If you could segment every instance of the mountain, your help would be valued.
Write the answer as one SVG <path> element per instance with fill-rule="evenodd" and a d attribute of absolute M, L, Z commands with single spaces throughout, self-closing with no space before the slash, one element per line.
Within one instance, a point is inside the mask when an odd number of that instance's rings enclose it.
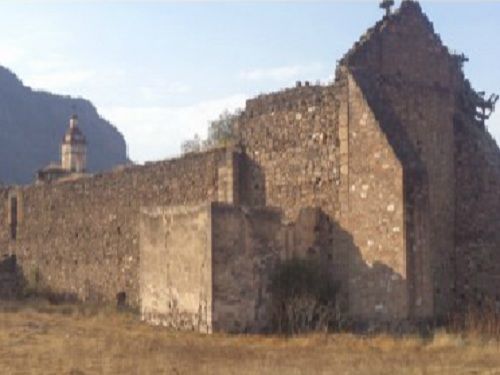
<path fill-rule="evenodd" d="M 88 160 L 87 164 L 89 172 L 96 172 L 106 170 L 120 164 L 128 163 L 126 144 L 122 134 L 111 124 L 99 116 L 95 107 L 88 100 L 66 96 L 56 95 L 41 91 L 37 91 L 25 86 L 17 76 L 7 69 L 0 66 L 0 180 L 5 184 L 27 184 L 33 181 L 36 171 L 52 162 L 58 162 L 60 158 L 60 146 L 62 138 L 68 126 L 70 115 L 76 112 L 79 118 L 79 126 L 87 138 L 88 146 Z"/>

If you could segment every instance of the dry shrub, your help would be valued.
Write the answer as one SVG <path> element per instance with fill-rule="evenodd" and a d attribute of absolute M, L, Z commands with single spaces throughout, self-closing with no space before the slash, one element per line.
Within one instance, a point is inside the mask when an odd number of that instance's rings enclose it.
<path fill-rule="evenodd" d="M 317 260 L 309 258 L 303 259 L 297 257 L 283 261 L 277 265 L 271 278 L 271 292 L 273 304 L 273 321 L 274 329 L 278 332 L 292 335 L 315 331 L 326 331 L 334 324 L 338 317 L 338 312 L 336 306 L 336 299 L 338 288 L 331 272 L 325 264 Z"/>
<path fill-rule="evenodd" d="M 454 333 L 460 333 L 470 337 L 500 340 L 500 313 L 494 301 L 488 301 L 480 307 L 471 306 L 466 309 L 464 313 L 457 314 L 451 318 L 450 330 Z"/>

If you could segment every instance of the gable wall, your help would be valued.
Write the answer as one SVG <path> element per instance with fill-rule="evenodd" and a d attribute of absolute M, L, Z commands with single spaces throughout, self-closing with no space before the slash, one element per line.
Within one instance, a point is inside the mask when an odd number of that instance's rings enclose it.
<path fill-rule="evenodd" d="M 404 164 L 404 169 L 412 169 L 417 166 L 428 181 L 428 216 L 431 230 L 429 235 L 434 284 L 434 304 L 437 315 L 446 315 L 452 305 L 455 273 L 454 248 L 455 192 L 454 143 L 453 120 L 456 90 L 463 77 L 457 64 L 434 33 L 432 26 L 421 12 L 419 4 L 407 1 L 387 25 L 378 27 L 369 41 L 365 43 L 354 53 L 348 54 L 345 59 L 346 65 L 365 80 L 366 94 L 379 97 L 370 104 L 382 126 L 388 126 L 387 132 L 392 143 L 397 144 L 403 136 L 406 142 L 400 149 L 400 157 Z M 412 185 L 414 176 L 409 176 L 407 183 Z"/>
<path fill-rule="evenodd" d="M 364 97 L 363 93 L 352 76 L 346 74 L 349 112 L 348 127 L 349 169 L 345 178 L 348 182 L 349 192 L 343 207 L 340 224 L 351 234 L 353 246 L 349 252 L 349 275 L 348 279 L 350 315 L 360 320 L 373 319 L 385 321 L 407 319 L 409 314 L 409 302 L 406 247 L 405 204 L 403 181 L 403 168 Z"/>

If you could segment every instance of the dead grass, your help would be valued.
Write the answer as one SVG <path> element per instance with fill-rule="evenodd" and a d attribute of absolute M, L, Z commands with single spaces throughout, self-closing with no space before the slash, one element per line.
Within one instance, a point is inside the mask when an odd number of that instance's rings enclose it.
<path fill-rule="evenodd" d="M 52 306 L 43 302 L 37 301 L 21 305 L 1 303 L 0 312 L 0 374 L 232 374 L 500 374 L 500 345 L 498 341 L 438 332 L 431 341 L 415 337 L 396 338 L 384 335 L 365 337 L 346 334 L 336 335 L 312 335 L 289 339 L 277 337 L 216 335 L 206 336 L 188 333 L 180 333 L 140 323 L 132 314 L 115 312 L 110 310 L 79 306 Z"/>
<path fill-rule="evenodd" d="M 465 313 L 452 317 L 450 323 L 450 331 L 452 332 L 465 334 L 469 337 L 473 337 L 477 339 L 496 339 L 500 341 L 500 311 L 499 311 L 495 301 L 489 301 L 484 304 L 481 309 L 470 307 L 466 309 Z"/>

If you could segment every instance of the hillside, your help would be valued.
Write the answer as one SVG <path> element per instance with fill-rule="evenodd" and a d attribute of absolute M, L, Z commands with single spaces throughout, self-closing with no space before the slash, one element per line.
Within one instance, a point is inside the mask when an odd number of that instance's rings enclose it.
<path fill-rule="evenodd" d="M 77 99 L 34 90 L 24 85 L 18 77 L 7 69 L 0 66 L 0 181 L 6 184 L 26 184 L 32 182 L 36 171 L 51 162 L 60 160 L 60 143 L 68 124 L 70 116 L 75 110 L 79 117 L 79 124 L 88 141 L 88 168 L 90 172 L 102 171 L 127 162 L 126 147 L 125 141 L 121 133 L 107 121 L 100 117 L 92 103 L 83 99 Z"/>

